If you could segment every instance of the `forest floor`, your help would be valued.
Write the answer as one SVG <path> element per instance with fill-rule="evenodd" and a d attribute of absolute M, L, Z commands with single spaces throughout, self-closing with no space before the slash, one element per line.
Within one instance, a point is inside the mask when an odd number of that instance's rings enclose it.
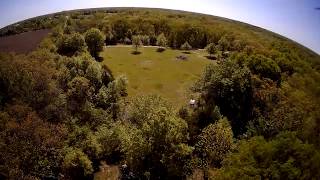
<path fill-rule="evenodd" d="M 163 52 L 157 52 L 157 47 L 151 47 L 151 46 L 139 48 L 140 54 L 132 54 L 133 50 L 132 46 L 125 46 L 122 45 L 118 46 L 107 46 L 101 54 L 104 59 L 103 63 L 105 63 L 110 68 L 116 78 L 118 75 L 124 75 L 129 79 L 128 90 L 129 98 L 136 96 L 148 94 L 158 94 L 169 100 L 172 104 L 180 106 L 186 104 L 190 98 L 190 94 L 189 89 L 201 75 L 206 65 L 214 62 L 205 58 L 206 52 L 203 50 L 191 50 L 189 55 L 180 50 L 167 49 Z M 184 60 L 179 59 L 176 56 L 183 56 L 188 58 Z"/>

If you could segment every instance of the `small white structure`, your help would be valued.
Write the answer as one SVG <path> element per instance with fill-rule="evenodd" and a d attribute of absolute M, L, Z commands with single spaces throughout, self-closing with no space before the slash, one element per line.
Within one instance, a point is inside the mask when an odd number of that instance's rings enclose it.
<path fill-rule="evenodd" d="M 194 107 L 196 103 L 196 100 L 194 99 L 190 99 L 190 100 L 189 102 L 190 106 Z"/>

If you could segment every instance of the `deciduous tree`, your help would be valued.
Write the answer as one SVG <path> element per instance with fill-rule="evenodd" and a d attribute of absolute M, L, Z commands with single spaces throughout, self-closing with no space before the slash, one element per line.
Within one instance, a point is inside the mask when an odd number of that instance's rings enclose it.
<path fill-rule="evenodd" d="M 161 51 L 162 51 L 166 48 L 167 44 L 167 40 L 164 34 L 163 33 L 161 34 L 157 37 L 157 44 L 156 42 L 157 46 L 159 46 L 158 50 Z"/>
<path fill-rule="evenodd" d="M 82 35 L 78 33 L 72 33 L 74 34 L 67 35 L 63 35 L 61 39 L 57 42 L 58 52 L 59 53 L 63 55 L 73 56 L 76 52 L 80 52 L 80 51 L 84 50 L 85 46 L 85 41 Z"/>
<path fill-rule="evenodd" d="M 186 41 L 183 45 L 182 44 L 180 48 L 183 50 L 188 51 L 192 49 L 192 46 Z"/>
<path fill-rule="evenodd" d="M 96 58 L 99 56 L 99 52 L 101 52 L 103 50 L 104 40 L 105 39 L 104 36 L 99 29 L 93 28 L 91 29 L 89 29 L 85 34 L 85 41 L 88 47 L 88 49 L 91 55 Z"/>
<path fill-rule="evenodd" d="M 207 127 L 203 129 L 201 134 L 199 136 L 198 141 L 196 144 L 196 151 L 202 159 L 204 159 L 209 166 L 214 166 L 219 167 L 221 162 L 227 154 L 228 153 L 230 152 L 233 147 L 233 135 L 231 127 L 227 119 L 223 118 L 216 122 L 216 123 L 208 125 Z"/>
<path fill-rule="evenodd" d="M 210 56 L 211 56 L 216 53 L 216 47 L 214 43 L 211 43 L 206 46 L 206 50 Z"/>
<path fill-rule="evenodd" d="M 320 178 L 320 174 L 318 170 L 320 167 L 319 158 L 320 160 L 320 152 L 312 144 L 304 143 L 299 139 L 298 139 L 295 133 L 290 132 L 286 132 L 281 134 L 274 139 L 269 141 L 266 140 L 262 137 L 254 137 L 248 140 L 241 140 L 236 152 L 231 154 L 224 160 L 222 169 L 215 175 L 220 179 L 236 179 L 240 178 L 249 179 L 293 179 L 316 179 Z"/>
<path fill-rule="evenodd" d="M 138 48 L 142 46 L 142 44 L 141 37 L 138 35 L 134 35 L 136 36 L 132 36 L 132 45 L 134 49 L 134 53 L 135 51 L 137 53 L 138 51 L 139 53 Z"/>

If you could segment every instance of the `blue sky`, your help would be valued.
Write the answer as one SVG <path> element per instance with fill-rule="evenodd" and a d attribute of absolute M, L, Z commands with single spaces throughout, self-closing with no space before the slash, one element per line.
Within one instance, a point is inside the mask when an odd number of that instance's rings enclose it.
<path fill-rule="evenodd" d="M 24 19 L 36 16 L 60 11 L 83 8 L 104 7 L 153 7 L 184 10 L 215 15 L 237 20 L 258 26 L 267 29 L 285 36 L 298 42 L 315 51 L 320 55 L 320 0 L 0 0 L 0 28 Z"/>

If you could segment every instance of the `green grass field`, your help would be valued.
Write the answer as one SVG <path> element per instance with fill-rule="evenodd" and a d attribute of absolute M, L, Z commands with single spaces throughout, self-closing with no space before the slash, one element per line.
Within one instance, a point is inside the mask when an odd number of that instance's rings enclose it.
<path fill-rule="evenodd" d="M 191 54 L 184 54 L 182 51 L 169 49 L 163 52 L 156 52 L 156 47 L 144 47 L 139 49 L 142 54 L 136 55 L 131 54 L 133 50 L 131 46 L 110 46 L 105 48 L 104 52 L 101 54 L 104 59 L 103 63 L 106 63 L 115 76 L 124 75 L 128 78 L 129 82 L 128 87 L 129 98 L 137 95 L 148 94 L 159 94 L 167 99 L 172 103 L 176 105 L 182 105 L 188 102 L 188 89 L 202 73 L 206 65 L 213 62 L 204 57 L 207 53 L 203 50 L 197 50 L 191 51 Z M 187 56 L 188 60 L 179 60 L 175 57 L 183 54 Z"/>

